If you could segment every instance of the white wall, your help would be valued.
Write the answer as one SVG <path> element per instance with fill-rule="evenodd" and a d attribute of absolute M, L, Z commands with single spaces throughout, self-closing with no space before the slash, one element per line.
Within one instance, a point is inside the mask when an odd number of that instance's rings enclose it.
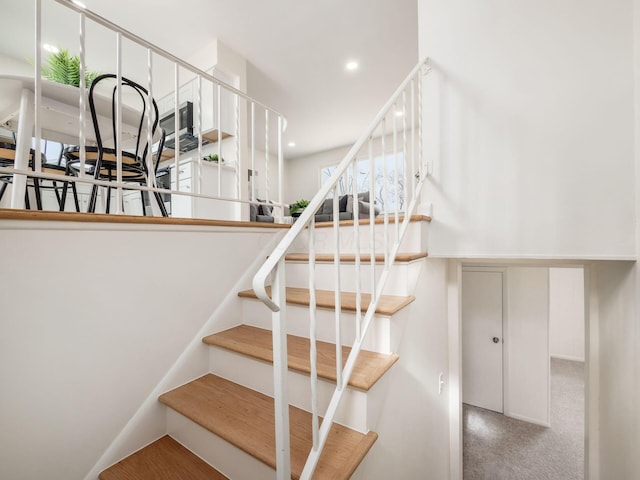
<path fill-rule="evenodd" d="M 33 76 L 34 72 L 34 67 L 27 62 L 26 60 L 22 60 L 0 53 L 0 73 L 5 74 L 14 75 L 18 75 Z"/>
<path fill-rule="evenodd" d="M 426 194 L 434 206 L 430 250 L 433 256 L 508 257 L 569 257 L 628 258 L 635 255 L 633 107 L 633 13 L 631 0 L 582 0 L 522 2 L 503 0 L 419 0 L 420 57 L 431 56 L 434 65 L 424 96 L 425 152 L 434 162 L 434 174 L 426 186 Z"/>
<path fill-rule="evenodd" d="M 630 262 L 598 262 L 591 267 L 591 298 L 598 306 L 597 319 L 590 322 L 599 324 L 599 446 L 600 479 L 640 478 L 640 463 L 637 447 L 640 441 L 640 368 L 640 325 L 638 321 L 637 300 L 639 296 L 639 274 L 637 266 Z"/>
<path fill-rule="evenodd" d="M 350 145 L 320 152 L 306 157 L 287 160 L 285 168 L 286 173 L 285 182 L 285 198 L 287 203 L 291 203 L 303 198 L 309 200 L 313 198 L 320 188 L 320 172 L 323 167 L 335 165 L 341 162 L 351 147 Z"/>
<path fill-rule="evenodd" d="M 0 478 L 19 480 L 42 478 L 71 479 L 83 478 L 193 339 L 248 267 L 258 256 L 265 257 L 264 245 L 274 236 L 273 230 L 236 231 L 228 228 L 161 228 L 127 225 L 111 226 L 45 222 L 19 222 L 3 220 L 0 224 L 0 248 L 3 252 L 3 274 L 0 279 L 0 381 L 3 393 L 0 398 Z M 240 322 L 232 313 L 224 321 Z M 158 435 L 163 434 L 164 424 L 156 426 Z"/>
<path fill-rule="evenodd" d="M 584 362 L 585 356 L 585 323 L 584 300 L 584 276 L 582 268 L 549 268 L 549 325 L 550 353 L 552 357 Z"/>
<path fill-rule="evenodd" d="M 508 295 L 506 345 L 507 362 L 506 363 L 505 414 L 517 418 L 545 425 L 550 424 L 549 407 L 549 334 L 548 323 L 549 301 L 549 269 L 541 267 L 509 267 L 507 274 L 507 287 Z"/>
<path fill-rule="evenodd" d="M 424 478 L 443 479 L 449 478 L 449 387 L 447 299 L 447 261 L 438 259 L 425 260 L 416 287 L 416 301 L 409 305 L 409 313 L 398 351 L 400 359 L 382 380 L 386 382 L 382 398 L 376 399 L 381 405 L 379 418 L 370 420 L 370 429 L 378 433 L 379 437 L 357 472 L 360 478 L 369 480 L 404 479 L 420 479 Z M 442 393 L 438 391 L 438 378 L 442 371 L 445 384 Z"/>

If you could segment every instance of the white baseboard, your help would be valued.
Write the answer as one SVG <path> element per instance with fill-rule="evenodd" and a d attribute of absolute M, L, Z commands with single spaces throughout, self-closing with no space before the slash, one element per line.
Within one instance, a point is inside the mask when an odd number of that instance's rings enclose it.
<path fill-rule="evenodd" d="M 516 414 L 506 413 L 505 411 L 504 415 L 508 417 L 534 424 L 549 428 L 551 426 L 549 422 L 546 422 L 535 419 L 529 418 L 528 417 Z"/>
<path fill-rule="evenodd" d="M 585 358 L 576 357 L 564 355 L 557 354 L 553 354 L 552 353 L 551 358 L 561 359 L 562 360 L 566 360 L 584 363 L 585 362 Z"/>

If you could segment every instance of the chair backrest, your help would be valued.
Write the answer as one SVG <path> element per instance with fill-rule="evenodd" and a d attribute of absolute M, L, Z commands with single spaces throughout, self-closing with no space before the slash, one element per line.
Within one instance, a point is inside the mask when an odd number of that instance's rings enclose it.
<path fill-rule="evenodd" d="M 148 92 L 144 87 L 122 76 L 119 86 L 116 74 L 104 74 L 97 77 L 92 83 L 89 90 L 89 104 L 98 150 L 102 152 L 107 148 L 118 149 L 117 140 L 117 120 L 116 113 L 118 88 L 120 88 L 122 100 L 122 126 L 126 124 L 129 129 L 133 128 L 135 133 L 133 141 L 134 147 L 126 143 L 123 136 L 123 150 L 131 151 L 140 161 L 142 168 L 147 171 L 145 159 L 150 147 L 146 130 L 147 122 L 147 109 L 150 109 L 151 121 L 151 133 L 152 143 L 158 130 L 159 112 L 155 100 L 151 98 L 151 108 L 148 104 Z M 96 91 L 97 87 L 107 85 L 109 81 L 113 84 L 110 90 L 110 102 L 106 101 L 104 95 Z M 159 163 L 159 154 L 155 162 L 154 171 Z M 160 139 L 161 147 L 164 143 L 164 134 Z M 128 92 L 132 94 L 125 97 Z"/>

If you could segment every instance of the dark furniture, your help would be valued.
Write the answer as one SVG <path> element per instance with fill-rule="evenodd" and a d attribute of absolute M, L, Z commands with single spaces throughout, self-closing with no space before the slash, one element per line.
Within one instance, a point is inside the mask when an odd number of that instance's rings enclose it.
<path fill-rule="evenodd" d="M 122 150 L 122 181 L 143 185 L 147 183 L 148 178 L 155 178 L 165 139 L 164 131 L 158 128 L 159 118 L 158 108 L 155 100 L 151 99 L 151 105 L 148 105 L 148 92 L 144 87 L 122 76 L 119 86 L 115 74 L 104 74 L 99 76 L 92 82 L 89 92 L 89 104 L 97 146 L 85 146 L 85 171 L 98 180 L 113 181 L 117 180 L 117 157 L 118 147 L 117 142 L 116 99 L 119 88 L 124 99 L 128 92 L 126 108 L 134 110 L 139 119 L 136 124 L 138 133 L 135 138 L 135 148 Z M 111 90 L 111 118 L 100 117 L 96 111 L 96 87 L 101 84 L 101 89 L 106 84 Z M 146 127 L 147 123 L 147 109 L 150 109 L 152 123 L 151 128 L 151 138 L 154 139 L 160 133 L 160 141 L 156 154 L 153 158 L 152 173 L 147 170 L 146 157 L 152 146 L 148 142 Z M 64 150 L 67 161 L 73 171 L 78 172 L 80 168 L 80 147 L 75 146 Z M 98 186 L 93 185 L 87 212 L 95 212 Z M 168 216 L 163 201 L 158 192 L 153 192 L 163 216 Z M 106 214 L 110 209 L 110 201 L 112 186 L 107 188 Z M 146 216 L 143 193 L 141 190 L 143 212 Z"/>
<path fill-rule="evenodd" d="M 250 216 L 249 220 L 252 222 L 257 222 L 274 223 L 273 211 L 273 207 L 269 205 L 253 204 L 253 202 L 250 206 Z M 261 202 L 264 200 L 256 199 Z"/>
<path fill-rule="evenodd" d="M 41 189 L 53 190 L 55 194 L 60 211 L 64 211 L 68 186 L 71 183 L 72 190 L 76 211 L 80 210 L 77 192 L 75 182 L 70 182 L 64 178 L 71 174 L 70 170 L 63 162 L 63 158 L 62 153 L 64 146 L 58 143 L 42 140 L 41 167 L 41 172 L 60 176 L 60 180 L 45 179 L 36 177 L 28 177 L 27 187 L 34 188 L 35 192 L 36 206 L 39 211 L 43 209 L 41 194 Z M 0 142 L 0 166 L 7 168 L 14 168 L 16 148 L 15 143 Z M 0 200 L 2 199 L 6 190 L 8 184 L 12 183 L 13 179 L 13 175 L 0 175 L 0 181 L 2 184 L 0 187 Z M 35 155 L 35 149 L 30 149 L 28 168 L 35 171 L 34 159 Z M 59 147 L 56 154 L 52 157 L 47 157 L 47 150 L 49 145 L 54 145 Z M 25 208 L 30 209 L 30 202 L 28 192 L 25 192 Z"/>
<path fill-rule="evenodd" d="M 369 198 L 369 192 L 366 192 L 358 194 L 359 219 L 366 219 L 370 217 L 370 209 L 374 208 L 374 217 L 380 213 L 380 208 L 375 205 L 370 203 Z M 339 210 L 338 212 L 339 220 L 353 220 L 353 195 L 341 195 L 338 200 Z M 334 217 L 333 202 L 333 198 L 327 198 L 315 214 L 315 222 L 324 222 L 333 221 Z"/>

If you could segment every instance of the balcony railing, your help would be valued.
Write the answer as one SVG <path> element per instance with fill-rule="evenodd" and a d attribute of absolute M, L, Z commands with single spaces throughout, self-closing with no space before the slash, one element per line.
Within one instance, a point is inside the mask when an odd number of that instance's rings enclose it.
<path fill-rule="evenodd" d="M 45 181 L 77 185 L 80 196 L 95 185 L 101 187 L 97 211 L 103 211 L 108 198 L 114 198 L 113 214 L 134 213 L 132 205 L 137 213 L 160 215 L 161 209 L 154 197 L 154 192 L 191 205 L 190 217 L 248 220 L 248 205 L 270 205 L 277 220 L 284 216 L 282 134 L 286 127 L 286 119 L 282 114 L 221 79 L 222 73 L 199 68 L 137 36 L 72 0 L 35 0 L 35 19 L 34 74 L 32 78 L 0 75 L 0 91 L 12 101 L 0 108 L 0 127 L 14 132 L 15 140 L 15 163 L 0 162 L 0 175 L 10 187 L 11 197 L 3 200 L 1 204 L 15 208 L 25 208 L 25 195 L 36 185 Z M 117 137 L 114 146 L 117 165 L 112 179 L 106 181 L 88 157 L 88 151 L 97 147 L 96 134 L 89 108 L 89 86 L 82 80 L 77 87 L 55 84 L 43 77 L 43 31 L 77 31 L 77 43 L 72 49 L 79 59 L 79 78 L 83 80 L 89 69 L 87 59 L 114 58 L 113 73 L 119 86 L 126 79 L 134 81 L 147 91 L 149 105 L 152 99 L 160 106 L 158 119 L 151 108 L 146 108 L 143 128 L 138 130 L 154 148 L 140 154 L 147 173 L 145 182 L 132 184 L 123 173 L 123 153 L 128 151 L 127 139 L 135 134 L 126 129 L 126 113 L 132 102 L 117 89 L 112 112 L 98 111 L 98 115 L 108 116 L 112 113 Z M 49 172 L 44 162 L 31 160 L 42 158 L 42 139 L 78 146 L 79 158 L 75 169 L 63 176 Z M 193 112 L 188 151 L 181 144 L 180 134 L 168 138 L 163 149 L 159 151 L 162 130 L 184 131 L 180 115 L 184 102 L 189 102 Z M 66 9 L 66 23 L 45 29 L 54 9 Z M 149 192 L 150 204 L 127 202 L 127 191 L 141 197 L 139 191 Z M 158 188 L 156 170 L 171 174 L 172 182 L 164 188 Z M 179 175 L 185 164 L 189 164 L 190 177 Z M 60 210 L 72 208 L 72 201 L 59 205 Z M 160 126 L 152 137 L 152 126 L 157 120 Z M 69 10 L 76 15 L 76 23 L 69 21 Z M 206 162 L 205 156 L 214 157 L 218 161 Z M 81 210 L 86 210 L 86 202 L 80 201 Z M 107 98 L 113 92 L 99 92 Z"/>

